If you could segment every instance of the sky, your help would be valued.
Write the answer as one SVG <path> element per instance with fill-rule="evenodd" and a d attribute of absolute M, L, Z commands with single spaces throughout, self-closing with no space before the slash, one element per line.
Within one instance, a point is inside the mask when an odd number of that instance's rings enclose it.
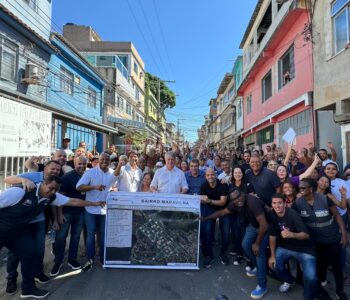
<path fill-rule="evenodd" d="M 145 70 L 165 80 L 175 80 L 177 83 L 168 83 L 168 87 L 177 94 L 177 103 L 174 108 L 166 110 L 167 122 L 173 122 L 176 126 L 179 119 L 180 130 L 184 131 L 186 140 L 193 142 L 197 139 L 197 130 L 204 122 L 204 117 L 209 111 L 209 100 L 216 97 L 218 88 L 225 74 L 232 71 L 234 61 L 238 55 L 242 55 L 242 50 L 238 48 L 256 4 L 258 0 L 109 0 L 55 0 L 53 4 L 53 31 L 62 32 L 63 25 L 70 22 L 80 25 L 88 25 L 94 28 L 103 40 L 114 41 L 132 41 L 145 63 Z"/>

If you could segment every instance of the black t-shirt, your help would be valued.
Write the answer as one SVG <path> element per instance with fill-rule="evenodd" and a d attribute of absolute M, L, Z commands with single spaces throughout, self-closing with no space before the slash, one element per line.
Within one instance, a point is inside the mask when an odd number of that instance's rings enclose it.
<path fill-rule="evenodd" d="M 76 198 L 80 199 L 85 200 L 85 193 L 80 192 L 76 190 L 76 185 L 80 179 L 82 177 L 74 170 L 72 170 L 64 175 L 62 178 L 62 183 L 60 188 L 60 192 L 64 194 L 66 196 L 72 198 Z M 78 214 L 84 212 L 84 208 L 78 207 L 72 207 L 64 206 L 63 208 L 63 212 L 74 213 Z"/>
<path fill-rule="evenodd" d="M 238 190 L 245 193 L 246 194 L 255 193 L 255 192 L 254 188 L 252 184 L 246 182 L 242 182 L 240 186 L 236 186 L 235 183 L 233 183 L 229 184 L 228 194 L 229 192 L 229 194 L 236 190 Z"/>
<path fill-rule="evenodd" d="M 221 196 L 227 196 L 228 194 L 228 185 L 226 184 L 222 184 L 218 179 L 215 188 L 210 187 L 208 181 L 205 181 L 201 186 L 200 191 L 200 195 L 207 195 L 209 199 L 216 200 L 220 200 Z M 214 206 L 215 209 L 220 209 L 223 207 Z M 211 205 L 209 204 L 203 204 L 206 205 Z"/>
<path fill-rule="evenodd" d="M 267 214 L 266 213 L 265 208 L 266 204 L 260 199 L 254 196 L 248 194 L 246 197 L 244 206 L 245 214 L 248 220 L 249 224 L 256 228 L 259 228 L 259 224 L 256 219 L 258 216 Z M 240 210 L 241 209 L 237 208 L 232 202 L 226 207 L 232 212 L 236 212 Z"/>
<path fill-rule="evenodd" d="M 258 175 L 254 175 L 252 171 L 248 170 L 246 174 L 246 180 L 252 184 L 256 193 L 260 199 L 264 201 L 267 205 L 271 206 L 271 199 L 272 195 L 276 192 L 276 188 L 280 186 L 282 184 L 281 183 L 276 174 L 269 170 L 263 167 Z"/>
<path fill-rule="evenodd" d="M 284 238 L 281 236 L 281 232 L 284 228 L 288 228 L 291 232 L 298 233 L 303 232 L 308 234 L 309 232 L 305 224 L 299 215 L 294 209 L 287 208 L 283 217 L 279 217 L 274 211 L 271 212 L 269 217 L 270 233 L 271 236 L 276 236 L 276 247 L 281 247 L 293 251 L 305 253 L 315 256 L 315 250 L 313 241 L 311 239 L 305 240 L 298 240 L 294 238 Z"/>
<path fill-rule="evenodd" d="M 245 173 L 246 173 L 247 170 L 250 170 L 250 167 L 249 163 L 244 162 L 242 165 L 241 165 Z"/>

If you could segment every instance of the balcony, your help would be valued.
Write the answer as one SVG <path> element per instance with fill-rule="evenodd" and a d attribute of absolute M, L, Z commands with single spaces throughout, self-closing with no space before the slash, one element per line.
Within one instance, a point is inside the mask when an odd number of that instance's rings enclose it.
<path fill-rule="evenodd" d="M 254 30 L 250 45 L 244 48 L 243 78 L 246 78 L 249 73 L 263 61 L 273 56 L 273 52 L 278 44 L 278 41 L 282 39 L 288 29 L 290 28 L 300 15 L 302 10 L 297 4 L 300 2 L 297 0 L 291 0 L 278 7 L 279 9 L 273 16 L 273 10 L 271 4 L 268 7 L 258 26 Z M 240 46 L 243 47 L 243 41 Z M 248 36 L 247 32 L 245 36 Z M 249 35 L 251 35 L 250 31 Z"/>

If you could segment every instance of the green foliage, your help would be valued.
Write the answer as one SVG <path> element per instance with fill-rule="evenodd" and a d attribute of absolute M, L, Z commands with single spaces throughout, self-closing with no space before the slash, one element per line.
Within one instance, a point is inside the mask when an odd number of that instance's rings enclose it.
<path fill-rule="evenodd" d="M 163 109 L 167 108 L 171 108 L 175 106 L 176 104 L 176 97 L 174 92 L 167 87 L 165 83 L 161 80 L 160 81 L 160 101 L 163 108 Z M 146 89 L 149 88 L 153 95 L 157 98 L 158 96 L 158 82 L 159 78 L 147 72 L 146 71 L 145 81 Z"/>

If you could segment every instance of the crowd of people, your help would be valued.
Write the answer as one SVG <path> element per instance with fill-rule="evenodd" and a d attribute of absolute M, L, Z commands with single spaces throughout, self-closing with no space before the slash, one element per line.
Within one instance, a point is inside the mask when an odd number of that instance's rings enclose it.
<path fill-rule="evenodd" d="M 200 241 L 204 268 L 209 269 L 215 261 L 213 246 L 219 242 L 220 247 L 218 260 L 225 265 L 240 265 L 245 263 L 246 276 L 257 277 L 257 286 L 251 293 L 252 299 L 261 299 L 267 292 L 267 274 L 281 281 L 280 292 L 286 292 L 296 283 L 302 283 L 304 299 L 329 299 L 327 273 L 330 266 L 334 277 L 337 299 L 347 299 L 343 285 L 350 285 L 350 278 L 345 274 L 346 248 L 349 242 L 350 166 L 340 170 L 336 160 L 336 152 L 332 143 L 328 143 L 329 153 L 327 149 L 316 150 L 312 145 L 297 152 L 290 144 L 285 152 L 274 144 L 265 146 L 265 150 L 231 149 L 210 149 L 202 145 L 181 150 L 175 144 L 167 153 L 161 145 L 151 146 L 147 140 L 143 151 L 130 151 L 124 155 L 119 155 L 114 144 L 98 156 L 86 150 L 86 143 L 82 142 L 74 152 L 69 149 L 69 139 L 65 138 L 62 148 L 57 150 L 51 159 L 43 163 L 42 157 L 32 157 L 25 162 L 29 172 L 5 178 L 5 183 L 12 186 L 0 194 L 0 249 L 5 246 L 9 250 L 7 258 L 7 294 L 14 294 L 17 290 L 17 268 L 21 262 L 22 284 L 21 297 L 45 298 L 49 293 L 37 287 L 35 282 L 45 283 L 59 274 L 64 260 L 67 236 L 69 238 L 67 265 L 74 270 L 82 269 L 87 271 L 97 264 L 103 265 L 105 220 L 106 211 L 105 204 L 109 191 L 188 194 L 197 195 L 201 203 Z M 54 257 L 49 275 L 44 274 L 45 235 L 52 229 L 56 232 L 52 250 Z M 86 257 L 83 264 L 78 262 L 80 237 L 83 236 Z"/>

